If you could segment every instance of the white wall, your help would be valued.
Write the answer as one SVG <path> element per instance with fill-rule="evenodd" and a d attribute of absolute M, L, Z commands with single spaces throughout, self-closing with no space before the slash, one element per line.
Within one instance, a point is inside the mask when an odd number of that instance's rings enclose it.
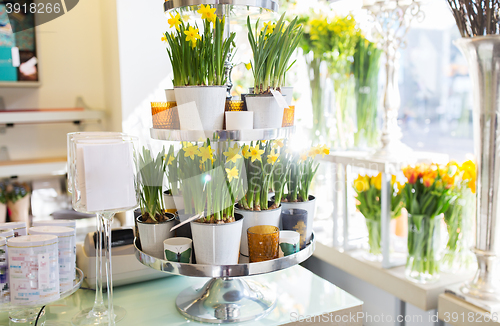
<path fill-rule="evenodd" d="M 138 135 L 145 141 L 149 143 L 149 129 L 152 125 L 151 118 L 151 109 L 150 102 L 159 101 L 165 101 L 164 89 L 172 87 L 171 69 L 165 45 L 161 40 L 162 34 L 166 31 L 168 26 L 167 19 L 163 11 L 163 0 L 148 0 L 146 5 L 135 0 L 119 0 L 117 4 L 118 24 L 119 54 L 120 58 L 121 94 L 123 121 L 124 131 Z"/>
<path fill-rule="evenodd" d="M 112 32 L 113 16 L 102 19 L 101 11 L 115 0 L 86 0 L 80 2 L 74 9 L 56 19 L 36 28 L 40 75 L 42 85 L 37 88 L 0 88 L 0 95 L 4 100 L 7 109 L 20 109 L 75 108 L 77 97 L 82 97 L 88 106 L 93 109 L 106 110 L 108 114 L 108 124 L 103 127 L 118 130 L 122 123 L 115 124 L 113 115 L 117 116 L 120 110 L 119 105 L 113 98 L 112 86 L 117 83 L 105 82 L 112 80 L 113 67 L 112 48 L 106 45 L 112 44 L 113 37 L 116 43 L 116 25 L 113 36 L 109 34 Z M 11 159 L 27 159 L 32 158 L 66 156 L 66 133 L 79 130 L 75 125 L 65 123 L 63 124 L 28 125 L 6 129 L 6 133 L 0 135 L 0 147 L 7 145 Z M 100 129 L 99 125 L 84 126 L 85 131 Z M 103 33 L 103 22 L 108 25 Z M 115 54 L 117 59 L 117 44 Z"/>

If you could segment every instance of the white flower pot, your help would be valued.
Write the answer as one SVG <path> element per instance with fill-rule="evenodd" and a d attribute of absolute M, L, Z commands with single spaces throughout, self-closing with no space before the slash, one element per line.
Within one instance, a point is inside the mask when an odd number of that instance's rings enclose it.
<path fill-rule="evenodd" d="M 253 129 L 253 112 L 247 111 L 233 111 L 229 112 L 225 112 L 226 122 L 226 130 L 249 130 Z"/>
<path fill-rule="evenodd" d="M 165 191 L 163 194 L 164 203 L 165 207 L 166 210 L 171 213 L 175 213 L 176 211 L 183 210 L 184 208 L 184 201 L 182 196 L 181 195 L 173 196 Z"/>
<path fill-rule="evenodd" d="M 315 205 L 316 201 L 314 196 L 310 195 L 308 202 L 281 202 L 281 207 L 283 210 L 288 209 L 302 209 L 308 212 L 306 227 L 306 244 L 310 242 L 313 230 L 313 224 L 315 212 Z"/>
<path fill-rule="evenodd" d="M 165 89 L 166 99 L 167 102 L 175 102 L 176 100 L 174 89 Z"/>
<path fill-rule="evenodd" d="M 0 223 L 5 223 L 6 221 L 6 216 L 7 208 L 5 203 L 0 203 Z"/>
<path fill-rule="evenodd" d="M 153 224 L 147 223 L 142 223 L 141 216 L 136 219 L 139 232 L 142 251 L 149 255 L 160 259 L 164 259 L 164 250 L 163 241 L 169 238 L 174 237 L 174 232 L 169 231 L 175 224 L 174 215 L 169 213 L 165 213 L 171 218 L 165 222 Z"/>
<path fill-rule="evenodd" d="M 247 232 L 248 228 L 255 226 L 262 225 L 269 225 L 279 227 L 280 224 L 281 208 L 277 208 L 272 210 L 252 211 L 240 209 L 236 207 L 235 212 L 244 216 L 243 227 L 241 235 L 240 253 L 245 256 L 249 256 L 248 247 L 248 241 Z"/>
<path fill-rule="evenodd" d="M 7 201 L 7 206 L 10 212 L 10 222 L 25 222 L 28 226 L 29 224 L 30 197 L 29 193 L 26 196 L 20 199 L 15 202 Z"/>
<path fill-rule="evenodd" d="M 247 106 L 247 110 L 253 112 L 254 114 L 253 120 L 255 129 L 276 128 L 281 128 L 283 119 L 284 109 L 279 106 L 275 98 L 271 95 L 247 95 L 245 98 Z"/>
<path fill-rule="evenodd" d="M 283 96 L 284 96 L 286 101 L 289 107 L 290 106 L 292 105 L 293 95 L 293 87 L 281 87 L 281 92 Z"/>
<path fill-rule="evenodd" d="M 216 265 L 229 265 L 238 264 L 240 242 L 244 217 L 238 214 L 235 214 L 236 221 L 231 223 L 219 224 L 212 224 L 193 222 L 190 223 L 193 237 L 194 250 L 197 264 Z"/>
<path fill-rule="evenodd" d="M 175 87 L 174 89 L 179 115 L 181 130 L 200 130 L 200 125 L 203 130 L 222 130 L 223 128 L 225 106 L 227 91 L 227 86 L 186 86 L 184 87 Z"/>

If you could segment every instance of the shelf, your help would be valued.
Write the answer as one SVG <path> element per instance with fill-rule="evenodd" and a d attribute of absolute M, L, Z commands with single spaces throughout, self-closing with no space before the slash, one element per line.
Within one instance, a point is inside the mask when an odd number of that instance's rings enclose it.
<path fill-rule="evenodd" d="M 456 326 L 467 326 L 475 323 L 469 321 L 469 316 L 471 316 L 476 323 L 481 325 L 500 326 L 500 314 L 490 314 L 485 310 L 477 307 L 458 298 L 451 294 L 445 293 L 440 295 L 439 294 L 438 311 L 439 319 L 444 321 L 449 324 Z M 487 316 L 493 316 L 495 321 L 490 320 Z"/>
<path fill-rule="evenodd" d="M 421 163 L 432 163 L 446 164 L 449 160 L 449 156 L 445 154 L 426 152 L 413 152 L 409 155 L 398 160 L 386 160 L 375 158 L 371 158 L 371 153 L 362 151 L 335 151 L 337 152 L 332 152 L 327 156 L 325 156 L 322 160 L 335 163 L 373 170 L 381 172 L 391 173 L 395 173 L 405 166 L 410 164 Z"/>
<path fill-rule="evenodd" d="M 269 129 L 235 130 L 217 130 L 213 131 L 193 130 L 181 130 L 159 129 L 150 128 L 150 134 L 153 139 L 168 141 L 178 141 L 201 142 L 205 141 L 208 137 L 212 142 L 229 141 L 253 141 L 262 140 L 283 139 L 292 135 L 295 131 L 295 127 L 283 127 L 285 128 Z"/>
<path fill-rule="evenodd" d="M 275 12 L 278 11 L 279 6 L 277 2 L 272 0 L 170 0 L 164 2 L 164 11 L 166 12 L 170 10 L 182 7 L 192 6 L 207 5 L 226 5 L 246 7 L 255 7 L 270 10 Z"/>
<path fill-rule="evenodd" d="M 76 122 L 94 120 L 100 121 L 104 118 L 105 112 L 103 111 L 96 111 L 80 109 L 55 109 L 51 110 L 32 110 L 0 111 L 0 125 L 30 124 L 60 122 Z"/>
<path fill-rule="evenodd" d="M 64 175 L 66 172 L 67 157 L 57 157 L 55 158 L 32 159 L 28 160 L 18 160 L 0 161 L 0 178 L 6 178 L 14 176 L 20 177 L 46 175 Z"/>
<path fill-rule="evenodd" d="M 3 81 L 1 82 L 0 83 L 0 89 L 1 87 L 8 88 L 34 88 L 42 86 L 40 81 L 23 81 L 9 82 Z"/>
<path fill-rule="evenodd" d="M 463 282 L 472 279 L 473 274 L 456 275 L 458 274 L 441 273 L 440 281 L 430 284 L 418 284 L 406 279 L 404 266 L 387 269 L 382 268 L 381 263 L 368 261 L 362 257 L 366 253 L 362 250 L 357 250 L 342 252 L 335 248 L 326 246 L 318 242 L 313 256 L 364 281 L 369 283 L 395 296 L 401 300 L 411 304 L 425 311 L 427 311 L 438 308 L 438 296 L 446 291 L 444 290 L 451 285 Z"/>

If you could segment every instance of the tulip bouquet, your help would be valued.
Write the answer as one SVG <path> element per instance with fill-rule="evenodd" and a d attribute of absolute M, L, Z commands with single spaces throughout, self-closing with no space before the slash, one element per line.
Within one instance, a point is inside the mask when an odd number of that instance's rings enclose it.
<path fill-rule="evenodd" d="M 368 231 L 369 249 L 369 253 L 377 258 L 381 253 L 381 223 L 382 173 L 375 176 L 359 175 L 357 179 L 353 181 L 353 186 L 357 195 L 357 201 L 356 206 L 361 213 L 365 218 Z M 396 181 L 396 176 L 393 175 L 391 179 L 392 192 L 391 203 L 391 218 L 396 218 L 400 216 L 403 205 L 403 193 L 404 185 Z"/>
<path fill-rule="evenodd" d="M 208 86 L 226 84 L 225 63 L 234 46 L 235 33 L 230 33 L 228 37 L 224 37 L 225 29 L 225 20 L 217 17 L 216 13 L 216 8 L 212 8 L 208 5 L 201 5 L 198 11 L 201 15 L 203 22 L 203 33 L 200 35 L 197 23 L 192 24 L 186 23 L 179 13 L 175 14 L 171 13 L 168 22 L 173 31 L 164 33 L 162 40 L 168 43 L 167 51 L 170 59 L 173 71 L 173 82 L 174 86 L 202 85 Z"/>
<path fill-rule="evenodd" d="M 441 262 L 441 270 L 449 272 L 456 272 L 466 270 L 475 265 L 474 260 L 474 256 L 469 248 L 472 246 L 473 230 L 473 221 L 475 209 L 476 166 L 474 162 L 470 161 L 466 161 L 460 165 L 455 162 L 450 162 L 447 166 L 451 177 L 455 179 L 454 185 L 451 189 L 457 198 L 451 204 L 449 208 L 444 214 L 444 219 L 447 225 L 448 237 L 445 253 Z"/>
<path fill-rule="evenodd" d="M 244 179 L 240 178 L 240 172 L 243 166 L 243 162 L 240 149 L 237 145 L 226 152 L 222 155 L 215 155 L 209 141 L 200 146 L 190 143 L 184 143 L 178 154 L 178 174 L 182 184 L 181 188 L 184 201 L 186 214 L 197 214 L 202 217 L 197 222 L 218 224 L 225 223 L 229 223 L 235 221 L 234 212 L 234 203 L 242 196 Z"/>
<path fill-rule="evenodd" d="M 408 213 L 408 256 L 406 270 L 406 276 L 411 280 L 422 283 L 436 281 L 439 277 L 440 242 L 439 238 L 441 217 L 449 208 L 456 197 L 452 190 L 455 181 L 453 175 L 449 173 L 449 167 L 421 164 L 414 167 L 407 167 L 402 170 L 407 180 L 403 193 L 404 202 Z"/>

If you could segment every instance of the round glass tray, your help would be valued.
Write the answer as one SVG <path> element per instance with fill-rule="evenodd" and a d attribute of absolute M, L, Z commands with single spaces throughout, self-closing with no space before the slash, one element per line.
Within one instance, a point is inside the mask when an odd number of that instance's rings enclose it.
<path fill-rule="evenodd" d="M 295 132 L 295 126 L 272 129 L 262 129 L 240 130 L 217 130 L 213 131 L 193 130 L 183 130 L 161 129 L 157 129 L 151 128 L 150 131 L 151 138 L 159 140 L 172 141 L 204 142 L 208 138 L 211 142 L 232 141 L 252 141 L 263 140 L 282 139 L 287 138 Z"/>
<path fill-rule="evenodd" d="M 233 265 L 211 265 L 180 263 L 172 262 L 148 255 L 142 252 L 138 238 L 134 239 L 134 245 L 136 249 L 136 257 L 142 264 L 156 270 L 171 274 L 195 277 L 210 277 L 211 279 L 202 286 L 187 288 L 176 297 L 176 307 L 182 315 L 197 321 L 211 323 L 233 323 L 257 320 L 267 315 L 275 308 L 277 300 L 275 291 L 253 280 L 244 280 L 244 276 L 249 276 L 274 272 L 291 267 L 304 261 L 312 255 L 315 249 L 314 232 L 311 241 L 306 247 L 295 254 L 272 260 L 254 263 L 241 263 Z"/>
<path fill-rule="evenodd" d="M 29 309 L 30 308 L 44 306 L 65 298 L 71 295 L 77 291 L 81 286 L 84 276 L 83 271 L 78 268 L 76 268 L 73 288 L 64 292 L 60 292 L 60 297 L 50 302 L 45 302 L 47 301 L 41 303 L 35 302 L 25 305 L 16 305 L 9 303 L 0 304 L 0 312 L 12 311 L 19 310 Z"/>

